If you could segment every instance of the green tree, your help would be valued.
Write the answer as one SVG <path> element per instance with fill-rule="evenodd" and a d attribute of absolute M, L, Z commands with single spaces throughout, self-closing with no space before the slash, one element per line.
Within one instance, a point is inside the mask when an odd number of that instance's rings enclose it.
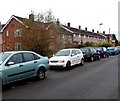
<path fill-rule="evenodd" d="M 111 47 L 113 45 L 107 42 L 102 42 L 102 44 L 101 42 L 99 46 L 102 47 Z"/>

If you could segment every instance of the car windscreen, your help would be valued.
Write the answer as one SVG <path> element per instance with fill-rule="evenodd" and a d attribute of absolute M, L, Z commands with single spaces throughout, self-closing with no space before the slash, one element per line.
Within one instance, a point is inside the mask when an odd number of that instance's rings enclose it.
<path fill-rule="evenodd" d="M 11 53 L 2 53 L 1 51 L 0 56 L 0 64 L 1 66 L 2 62 L 4 62 L 7 57 L 11 55 Z"/>
<path fill-rule="evenodd" d="M 87 48 L 81 48 L 79 49 L 83 52 L 89 52 L 89 49 Z"/>
<path fill-rule="evenodd" d="M 58 52 L 54 55 L 57 56 L 69 56 L 70 54 L 70 50 L 62 50 Z"/>

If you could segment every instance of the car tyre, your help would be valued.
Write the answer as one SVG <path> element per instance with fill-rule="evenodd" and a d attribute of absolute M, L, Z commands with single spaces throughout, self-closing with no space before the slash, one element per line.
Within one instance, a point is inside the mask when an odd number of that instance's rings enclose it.
<path fill-rule="evenodd" d="M 95 61 L 94 60 L 93 55 L 90 59 L 91 62 Z"/>
<path fill-rule="evenodd" d="M 71 62 L 69 60 L 66 65 L 66 68 L 69 70 L 71 67 Z"/>
<path fill-rule="evenodd" d="M 80 67 L 81 66 L 85 65 L 84 64 L 84 59 L 81 59 Z"/>
<path fill-rule="evenodd" d="M 98 57 L 98 60 L 100 60 L 100 54 Z"/>
<path fill-rule="evenodd" d="M 37 77 L 40 81 L 41 80 L 45 79 L 45 69 L 41 68 L 37 71 Z"/>

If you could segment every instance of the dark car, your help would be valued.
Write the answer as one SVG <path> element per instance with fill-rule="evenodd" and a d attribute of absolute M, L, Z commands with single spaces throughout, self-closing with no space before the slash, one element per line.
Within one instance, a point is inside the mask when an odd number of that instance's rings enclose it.
<path fill-rule="evenodd" d="M 116 47 L 118 50 L 120 54 L 120 46 L 116 46 Z"/>
<path fill-rule="evenodd" d="M 85 48 L 81 48 L 79 49 L 83 52 L 84 56 L 85 61 L 86 60 L 93 61 L 97 59 L 98 60 L 100 60 L 100 53 L 95 50 L 94 48 L 88 47 L 83 47 Z"/>
<path fill-rule="evenodd" d="M 101 57 L 104 58 L 109 57 L 109 53 L 108 53 L 106 48 L 104 47 L 98 47 L 96 48 L 95 48 L 97 52 L 99 52 Z"/>
<path fill-rule="evenodd" d="M 117 47 L 109 47 L 108 46 L 107 51 L 109 54 L 110 55 L 118 55 L 119 53 L 119 51 Z"/>

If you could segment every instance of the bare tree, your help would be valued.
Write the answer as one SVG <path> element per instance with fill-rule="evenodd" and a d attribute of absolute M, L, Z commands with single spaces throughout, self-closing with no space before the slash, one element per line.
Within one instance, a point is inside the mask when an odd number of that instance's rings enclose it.
<path fill-rule="evenodd" d="M 48 23 L 48 22 L 55 21 L 55 18 L 53 14 L 51 9 L 49 9 L 49 10 L 45 12 L 41 12 L 36 15 L 35 19 L 36 21 Z"/>
<path fill-rule="evenodd" d="M 21 38 L 22 46 L 23 50 L 30 50 L 41 54 L 42 55 L 49 55 L 50 50 L 49 47 L 49 35 L 45 28 L 46 27 L 43 27 L 44 24 L 42 23 L 29 20 L 25 20 L 24 23 L 25 25 L 29 25 L 28 26 L 27 28 L 23 26 L 22 30 L 22 34 Z"/>

